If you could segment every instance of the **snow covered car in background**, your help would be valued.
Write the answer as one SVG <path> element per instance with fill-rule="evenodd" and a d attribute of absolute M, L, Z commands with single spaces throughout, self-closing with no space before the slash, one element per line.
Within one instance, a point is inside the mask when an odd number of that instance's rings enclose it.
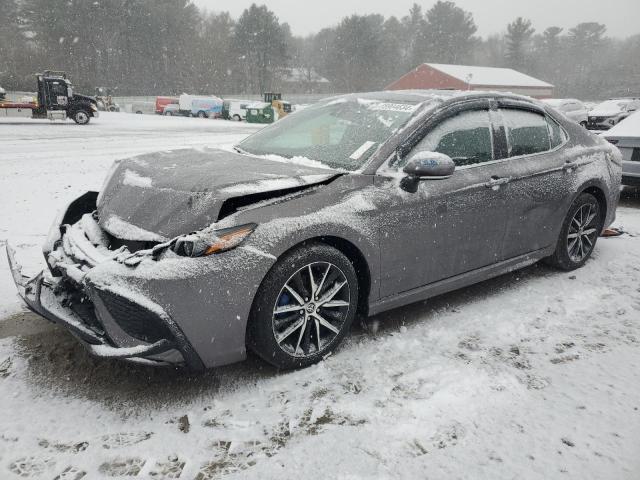
<path fill-rule="evenodd" d="M 163 109 L 162 114 L 166 116 L 175 116 L 182 115 L 180 111 L 180 108 L 178 104 L 168 104 L 163 107 Z"/>
<path fill-rule="evenodd" d="M 588 109 L 581 101 L 574 99 L 544 99 L 543 102 L 551 106 L 562 113 L 570 119 L 584 127 L 586 127 L 588 122 Z"/>
<path fill-rule="evenodd" d="M 589 112 L 588 119 L 587 128 L 591 130 L 608 130 L 626 118 L 634 112 L 640 109 L 640 98 L 618 98 L 608 100 L 597 105 L 594 109 Z"/>
<path fill-rule="evenodd" d="M 640 112 L 632 115 L 611 129 L 604 135 L 607 140 L 618 147 L 622 155 L 623 166 L 622 179 L 622 184 L 630 186 L 640 186 Z"/>
<path fill-rule="evenodd" d="M 329 355 L 345 337 L 356 314 L 371 315 L 459 288 L 544 260 L 566 271 L 583 266 L 593 250 L 600 231 L 614 220 L 621 175 L 621 156 L 616 148 L 557 113 L 526 97 L 481 92 L 388 91 L 332 97 L 253 134 L 232 150 L 184 150 L 144 155 L 115 163 L 101 192 L 88 192 L 71 203 L 56 220 L 43 249 L 48 268 L 31 279 L 24 278 L 11 249 L 7 247 L 10 265 L 20 294 L 32 310 L 69 329 L 94 355 L 155 364 L 185 364 L 196 370 L 244 360 L 248 346 L 279 369 L 307 366 Z"/>

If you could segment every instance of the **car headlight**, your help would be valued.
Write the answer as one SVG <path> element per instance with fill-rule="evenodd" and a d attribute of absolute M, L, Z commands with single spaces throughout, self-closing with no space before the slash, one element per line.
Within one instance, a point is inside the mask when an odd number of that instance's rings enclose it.
<path fill-rule="evenodd" d="M 98 109 L 96 105 L 92 103 L 90 106 L 91 110 L 96 111 L 98 111 Z"/>
<path fill-rule="evenodd" d="M 232 249 L 240 245 L 255 229 L 257 225 L 253 223 L 219 230 L 207 229 L 197 232 L 179 237 L 175 239 L 171 246 L 171 250 L 179 255 L 191 257 L 198 257 L 207 256 L 224 252 Z"/>
<path fill-rule="evenodd" d="M 615 119 L 611 119 L 607 122 L 611 125 L 615 125 L 616 121 Z"/>

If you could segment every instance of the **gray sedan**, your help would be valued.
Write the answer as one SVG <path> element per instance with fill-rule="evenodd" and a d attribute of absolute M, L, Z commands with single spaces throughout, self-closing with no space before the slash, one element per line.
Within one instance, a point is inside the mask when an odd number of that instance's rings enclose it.
<path fill-rule="evenodd" d="M 9 259 L 18 290 L 32 310 L 70 330 L 95 355 L 151 364 L 184 364 L 196 370 L 244 360 L 248 347 L 278 368 L 296 368 L 319 361 L 339 346 L 356 315 L 371 315 L 457 289 L 543 260 L 565 271 L 581 267 L 592 253 L 601 230 L 614 220 L 621 175 L 621 155 L 614 147 L 536 101 L 524 97 L 473 92 L 413 91 L 355 94 L 330 99 L 291 115 L 243 140 L 234 150 L 187 150 L 141 156 L 116 163 L 101 192 L 87 192 L 62 211 L 43 248 L 47 269 L 33 278 L 24 278 L 10 248 Z"/>

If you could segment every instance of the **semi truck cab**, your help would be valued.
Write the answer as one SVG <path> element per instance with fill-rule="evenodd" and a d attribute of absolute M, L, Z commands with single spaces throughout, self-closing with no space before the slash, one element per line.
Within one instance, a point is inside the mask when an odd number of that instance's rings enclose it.
<path fill-rule="evenodd" d="M 98 117 L 98 110 L 95 98 L 74 93 L 72 85 L 64 72 L 45 71 L 44 73 L 36 75 L 37 83 L 37 100 L 33 99 L 13 102 L 0 98 L 0 116 L 15 116 L 22 117 L 29 116 L 35 119 L 42 119 L 47 118 L 51 120 L 71 118 L 78 124 L 84 125 L 88 123 L 92 117 Z"/>

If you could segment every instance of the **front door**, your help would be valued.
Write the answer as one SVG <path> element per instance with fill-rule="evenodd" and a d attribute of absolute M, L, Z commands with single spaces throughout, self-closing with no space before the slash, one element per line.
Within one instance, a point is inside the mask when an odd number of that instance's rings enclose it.
<path fill-rule="evenodd" d="M 55 79 L 55 80 L 46 80 L 47 96 L 47 109 L 52 110 L 65 109 L 68 104 L 68 89 L 67 85 L 64 81 Z"/>
<path fill-rule="evenodd" d="M 406 158 L 420 149 L 448 154 L 458 166 L 452 177 L 442 180 L 423 180 L 416 193 L 407 193 L 400 188 L 398 178 L 405 162 L 401 161 L 388 168 L 396 170 L 385 175 L 384 166 L 376 181 L 382 191 L 387 191 L 388 199 L 381 217 L 381 296 L 384 297 L 406 291 L 498 262 L 503 258 L 502 246 L 509 206 L 506 200 L 506 189 L 510 186 L 504 182 L 503 162 L 496 162 L 494 156 L 494 143 L 489 111 L 485 109 L 463 111 L 442 121 L 429 131 Z"/>

